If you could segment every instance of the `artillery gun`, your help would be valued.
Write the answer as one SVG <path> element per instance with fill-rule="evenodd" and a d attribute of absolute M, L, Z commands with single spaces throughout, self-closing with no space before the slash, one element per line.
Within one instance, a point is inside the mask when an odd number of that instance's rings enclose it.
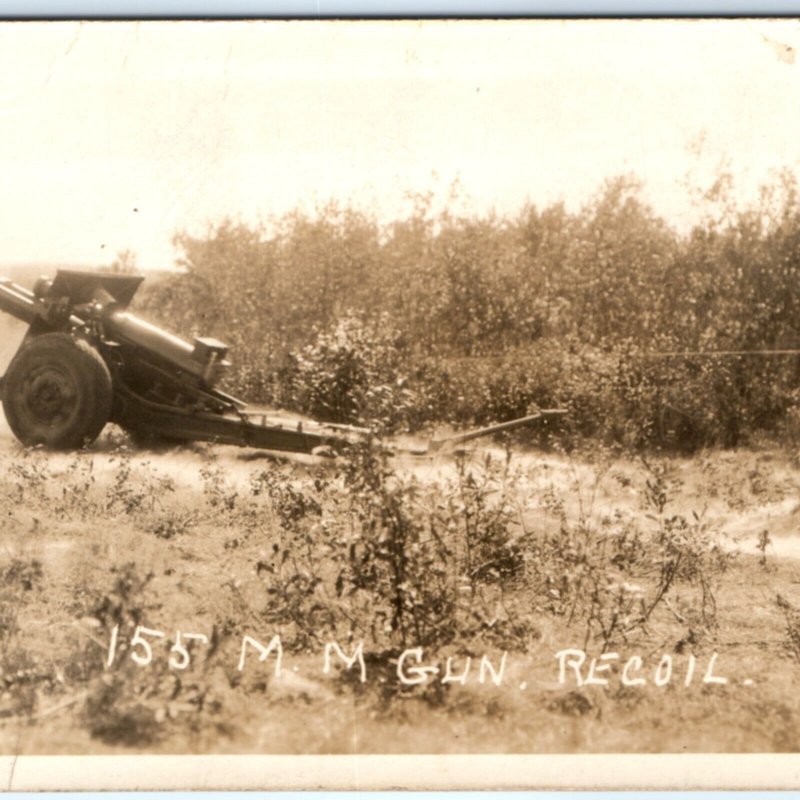
<path fill-rule="evenodd" d="M 115 422 L 136 440 L 207 441 L 277 451 L 313 454 L 335 452 L 344 445 L 364 440 L 372 434 L 368 428 L 288 419 L 270 410 L 253 408 L 216 387 L 230 365 L 227 345 L 207 336 L 188 342 L 137 317 L 126 309 L 144 279 L 140 276 L 61 269 L 52 280 L 41 277 L 30 291 L 6 279 L 0 279 L 0 308 L 30 326 L 0 383 L 0 398 L 11 430 L 24 445 L 41 445 L 55 449 L 76 449 L 95 440 L 108 422 Z M 559 408 L 414 447 L 399 448 L 416 455 L 432 454 L 443 447 L 566 413 Z"/>

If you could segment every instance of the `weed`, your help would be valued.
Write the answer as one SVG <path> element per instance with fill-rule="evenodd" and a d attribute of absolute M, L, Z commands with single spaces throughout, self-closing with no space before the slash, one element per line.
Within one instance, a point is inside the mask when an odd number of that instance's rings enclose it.
<path fill-rule="evenodd" d="M 648 469 L 642 489 L 646 514 L 645 524 L 618 512 L 598 520 L 592 512 L 597 480 L 586 503 L 579 497 L 577 515 L 573 518 L 567 512 L 563 499 L 550 490 L 543 493 L 541 501 L 555 523 L 538 530 L 527 531 L 520 539 L 526 553 L 526 584 L 539 610 L 565 618 L 568 624 L 583 626 L 584 647 L 597 639 L 604 650 L 647 631 L 652 616 L 663 606 L 678 583 L 683 582 L 699 587 L 700 599 L 699 615 L 705 627 L 714 628 L 716 605 L 715 592 L 719 577 L 727 568 L 731 556 L 717 544 L 713 530 L 697 515 L 688 518 L 668 512 L 672 482 L 662 464 Z M 602 462 L 597 475 L 603 474 L 608 465 Z"/>
<path fill-rule="evenodd" d="M 265 495 L 269 498 L 273 510 L 283 528 L 289 528 L 308 516 L 319 516 L 321 512 L 321 504 L 315 495 L 323 491 L 326 485 L 324 479 L 318 478 L 313 483 L 313 493 L 304 489 L 288 480 L 277 471 L 264 470 L 251 475 L 250 482 L 251 493 L 253 497 Z"/>
<path fill-rule="evenodd" d="M 197 522 L 197 513 L 193 510 L 165 509 L 154 518 L 147 526 L 147 530 L 159 538 L 169 540 L 191 531 Z"/>
<path fill-rule="evenodd" d="M 464 554 L 464 570 L 472 591 L 479 582 L 508 581 L 520 575 L 524 565 L 524 555 L 519 539 L 515 534 L 515 509 L 509 501 L 507 483 L 509 472 L 510 457 L 506 459 L 504 466 L 499 469 L 488 453 L 478 468 L 469 465 L 465 456 L 457 458 L 458 481 L 454 504 L 450 503 L 449 520 L 459 519 L 463 532 Z"/>
<path fill-rule="evenodd" d="M 776 594 L 776 604 L 783 614 L 785 621 L 785 634 L 786 638 L 785 643 L 786 650 L 795 658 L 800 658 L 800 610 L 793 604 L 780 594 Z"/>
<path fill-rule="evenodd" d="M 229 483 L 221 466 L 201 467 L 200 473 L 203 483 L 203 490 L 207 503 L 211 508 L 224 510 L 229 512 L 235 509 L 239 495 L 235 488 Z"/>
<path fill-rule="evenodd" d="M 766 569 L 767 561 L 766 550 L 771 546 L 772 542 L 768 529 L 764 528 L 760 533 L 756 547 L 761 554 L 759 560 L 760 565 Z"/>
<path fill-rule="evenodd" d="M 111 457 L 111 461 L 116 460 L 116 468 L 111 483 L 106 489 L 103 507 L 105 512 L 119 512 L 129 515 L 143 511 L 152 512 L 159 505 L 164 494 L 174 492 L 175 486 L 171 478 L 158 475 L 148 468 L 147 462 L 143 462 L 138 469 L 134 467 L 132 460 L 128 454 L 122 453 Z"/>
<path fill-rule="evenodd" d="M 7 469 L 7 473 L 10 480 L 13 499 L 20 504 L 29 504 L 33 502 L 46 502 L 47 496 L 47 488 L 50 476 L 45 462 L 41 457 L 41 451 L 37 448 L 20 448 L 19 453 L 19 458 L 15 458 Z"/>
<path fill-rule="evenodd" d="M 14 558 L 0 569 L 0 716 L 28 716 L 35 711 L 38 701 L 38 688 L 43 682 L 50 683 L 53 678 L 52 671 L 43 668 L 38 659 L 20 642 L 20 613 L 29 601 L 29 596 L 38 590 L 43 580 L 43 571 L 41 563 L 35 559 Z"/>
<path fill-rule="evenodd" d="M 57 516 L 75 516 L 81 519 L 88 519 L 96 513 L 97 505 L 92 496 L 96 487 L 96 481 L 94 473 L 94 460 L 81 454 L 72 458 L 58 479 L 57 483 L 61 490 L 60 496 L 55 497 L 54 509 Z"/>
<path fill-rule="evenodd" d="M 27 560 L 14 557 L 8 564 L 0 568 L 0 645 L 5 656 L 19 632 L 19 616 L 21 610 L 27 602 L 27 596 L 39 587 L 43 579 L 43 572 L 41 563 L 35 559 Z"/>

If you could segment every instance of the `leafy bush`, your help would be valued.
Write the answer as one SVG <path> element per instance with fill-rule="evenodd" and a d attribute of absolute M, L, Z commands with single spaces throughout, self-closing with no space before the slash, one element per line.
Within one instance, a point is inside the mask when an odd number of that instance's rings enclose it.
<path fill-rule="evenodd" d="M 567 512 L 564 495 L 547 491 L 537 502 L 547 511 L 550 522 L 533 527 L 526 525 L 517 542 L 525 557 L 525 579 L 535 611 L 561 618 L 583 630 L 585 647 L 598 640 L 604 648 L 628 643 L 647 632 L 652 617 L 669 605 L 669 599 L 679 586 L 696 589 L 696 603 L 692 608 L 692 624 L 699 630 L 715 629 L 716 592 L 720 576 L 726 571 L 733 556 L 721 548 L 714 532 L 698 517 L 670 513 L 670 486 L 664 465 L 654 465 L 643 489 L 646 517 L 640 520 L 619 512 L 597 519 L 590 505 L 608 465 L 599 468 L 594 485 L 582 488 L 590 494 L 586 502 L 578 496 L 577 511 Z"/>
<path fill-rule="evenodd" d="M 268 492 L 281 511 L 281 539 L 255 569 L 264 582 L 267 596 L 264 618 L 288 627 L 287 645 L 300 649 L 312 648 L 334 637 L 343 642 L 364 639 L 372 649 L 389 657 L 408 647 L 442 648 L 457 642 L 489 641 L 524 650 L 534 632 L 525 617 L 493 611 L 522 569 L 522 554 L 514 542 L 514 529 L 503 472 L 491 461 L 478 468 L 463 466 L 456 485 L 432 488 L 394 473 L 380 447 L 368 442 L 351 450 L 338 480 L 299 490 L 270 479 Z"/>
<path fill-rule="evenodd" d="M 604 647 L 629 641 L 646 632 L 652 616 L 663 610 L 678 587 L 691 587 L 696 602 L 686 617 L 694 632 L 715 630 L 716 587 L 731 558 L 702 519 L 669 512 L 670 487 L 663 466 L 654 466 L 644 490 L 648 519 L 643 522 L 619 515 L 599 523 L 587 508 L 576 517 L 565 512 L 563 497 L 545 493 L 535 498 L 521 491 L 520 477 L 508 458 L 458 459 L 456 477 L 431 486 L 394 472 L 380 448 L 369 443 L 352 449 L 338 478 L 313 485 L 288 485 L 270 473 L 258 481 L 280 512 L 280 538 L 254 567 L 265 588 L 266 603 L 261 615 L 269 624 L 281 626 L 287 647 L 312 651 L 327 641 L 368 642 L 370 651 L 391 658 L 406 648 L 421 646 L 435 653 L 456 646 L 469 650 L 488 645 L 524 652 L 537 637 L 542 615 L 551 615 L 581 631 L 587 643 L 599 641 Z M 527 511 L 536 505 L 547 510 L 551 523 L 532 526 Z"/>
<path fill-rule="evenodd" d="M 279 399 L 284 405 L 302 410 L 324 421 L 339 423 L 365 423 L 384 429 L 396 429 L 407 425 L 413 410 L 413 397 L 405 385 L 402 338 L 385 317 L 370 323 L 353 316 L 340 318 L 333 329 L 320 332 L 313 343 L 287 357 L 287 362 L 276 377 L 280 387 Z"/>

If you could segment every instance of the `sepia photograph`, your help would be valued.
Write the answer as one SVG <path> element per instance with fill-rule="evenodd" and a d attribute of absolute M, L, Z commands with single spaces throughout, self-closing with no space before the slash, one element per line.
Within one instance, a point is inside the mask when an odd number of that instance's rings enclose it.
<path fill-rule="evenodd" d="M 53 776 L 109 756 L 96 788 L 226 788 L 247 772 L 253 789 L 284 780 L 298 787 L 420 787 L 621 784 L 625 764 L 640 764 L 638 785 L 683 786 L 682 765 L 717 764 L 714 787 L 743 783 L 747 758 L 800 752 L 800 238 L 800 19 L 427 20 L 0 22 L 0 153 L 6 189 L 0 197 L 0 740 L 8 788 L 72 787 Z M 164 783 L 153 769 L 155 756 L 181 757 Z M 231 780 L 204 772 L 214 762 Z"/>

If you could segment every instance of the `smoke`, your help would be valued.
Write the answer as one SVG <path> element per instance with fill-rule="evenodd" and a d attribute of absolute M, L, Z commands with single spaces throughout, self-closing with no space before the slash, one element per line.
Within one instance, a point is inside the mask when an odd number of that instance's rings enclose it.
<path fill-rule="evenodd" d="M 19 321 L 8 315 L 0 315 L 0 374 L 4 374 L 7 369 L 23 338 L 27 329 L 27 325 Z"/>

